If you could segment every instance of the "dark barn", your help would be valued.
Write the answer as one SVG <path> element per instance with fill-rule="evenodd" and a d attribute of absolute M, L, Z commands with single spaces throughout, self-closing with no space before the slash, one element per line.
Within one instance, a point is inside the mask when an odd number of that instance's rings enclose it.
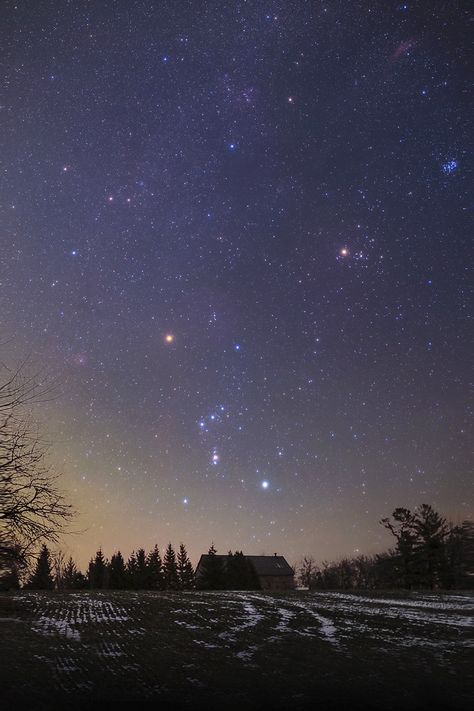
<path fill-rule="evenodd" d="M 262 556 L 246 555 L 245 559 L 252 564 L 262 590 L 276 591 L 291 590 L 295 589 L 294 571 L 283 556 L 279 556 L 275 554 L 271 556 Z M 199 588 L 199 579 L 202 576 L 211 556 L 207 554 L 201 555 L 196 570 L 196 579 Z M 216 555 L 212 557 L 221 562 L 225 568 L 228 556 L 224 555 Z"/>

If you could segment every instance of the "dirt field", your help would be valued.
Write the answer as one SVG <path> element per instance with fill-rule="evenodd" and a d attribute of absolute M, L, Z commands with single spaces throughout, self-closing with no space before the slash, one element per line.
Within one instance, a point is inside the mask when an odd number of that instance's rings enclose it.
<path fill-rule="evenodd" d="M 304 592 L 276 595 L 260 593 L 218 592 L 212 593 L 80 592 L 72 594 L 22 593 L 0 597 L 1 683 L 1 709 L 105 708 L 105 700 L 113 702 L 116 708 L 253 709 L 339 709 L 469 709 L 473 704 L 472 665 L 472 630 L 474 598 L 468 595 L 362 595 Z"/>

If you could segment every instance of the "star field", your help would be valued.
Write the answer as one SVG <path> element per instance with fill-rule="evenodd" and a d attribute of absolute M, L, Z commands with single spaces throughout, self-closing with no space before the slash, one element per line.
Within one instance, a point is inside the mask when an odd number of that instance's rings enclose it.
<path fill-rule="evenodd" d="M 468 13 L 463 3 L 306 1 L 104 2 L 3 2 L 0 81 L 1 277 L 2 361 L 11 365 L 28 355 L 33 366 L 58 378 L 58 397 L 36 409 L 70 498 L 81 511 L 77 525 L 85 531 L 65 543 L 82 565 L 100 544 L 106 552 L 184 541 L 194 560 L 214 542 L 219 552 L 237 548 L 251 554 L 279 552 L 293 562 L 308 552 L 319 559 L 388 547 L 389 541 L 378 520 L 396 507 L 430 503 L 455 520 L 473 515 L 470 469 L 469 337 L 472 213 L 472 168 L 468 98 Z"/>

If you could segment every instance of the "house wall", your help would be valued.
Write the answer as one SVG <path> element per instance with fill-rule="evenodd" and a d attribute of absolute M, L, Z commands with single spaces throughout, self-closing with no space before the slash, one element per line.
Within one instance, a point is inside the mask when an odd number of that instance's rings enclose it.
<path fill-rule="evenodd" d="M 260 576 L 259 578 L 262 590 L 271 590 L 275 591 L 286 590 L 290 590 L 294 589 L 295 585 L 293 576 L 287 575 L 289 576 Z"/>

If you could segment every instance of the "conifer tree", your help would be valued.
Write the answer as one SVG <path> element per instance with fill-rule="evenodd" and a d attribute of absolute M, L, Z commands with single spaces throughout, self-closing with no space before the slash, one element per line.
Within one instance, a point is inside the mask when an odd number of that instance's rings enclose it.
<path fill-rule="evenodd" d="M 196 580 L 198 588 L 205 590 L 218 590 L 225 589 L 226 585 L 226 578 L 225 567 L 222 558 L 217 556 L 217 551 L 214 546 L 214 544 L 212 544 L 204 561 L 201 566 L 199 578 Z"/>
<path fill-rule="evenodd" d="M 153 549 L 148 554 L 146 563 L 147 565 L 147 589 L 158 590 L 163 589 L 164 582 L 163 581 L 162 562 L 158 547 L 156 544 Z"/>
<path fill-rule="evenodd" d="M 88 577 L 89 587 L 92 589 L 104 589 L 107 585 L 107 581 L 106 577 L 107 569 L 107 563 L 100 548 L 99 548 L 94 559 L 90 561 L 88 571 Z"/>
<path fill-rule="evenodd" d="M 136 556 L 133 550 L 127 562 L 126 567 L 126 572 L 127 588 L 136 589 L 137 567 Z"/>
<path fill-rule="evenodd" d="M 121 590 L 126 588 L 127 586 L 126 566 L 122 555 L 120 551 L 118 551 L 112 555 L 109 568 L 109 588 L 114 589 Z"/>
<path fill-rule="evenodd" d="M 72 557 L 69 558 L 64 568 L 63 575 L 63 585 L 66 590 L 78 589 L 82 587 L 83 581 L 83 575 L 78 569 Z"/>
<path fill-rule="evenodd" d="M 178 577 L 177 568 L 176 555 L 171 543 L 169 543 L 163 559 L 163 577 L 165 590 L 174 590 L 178 589 Z"/>
<path fill-rule="evenodd" d="M 185 545 L 181 542 L 177 559 L 177 568 L 179 589 L 184 590 L 191 590 L 194 586 L 194 571 L 186 550 Z"/>
<path fill-rule="evenodd" d="M 134 588 L 141 590 L 146 589 L 147 585 L 147 566 L 145 550 L 141 548 L 137 550 L 135 557 L 136 566 L 135 573 L 135 581 Z"/>
<path fill-rule="evenodd" d="M 440 583 L 445 563 L 445 552 L 444 545 L 449 535 L 450 531 L 447 521 L 428 504 L 422 504 L 418 509 L 415 515 L 414 528 L 417 538 L 417 543 L 415 553 L 415 558 L 419 581 L 422 586 L 431 588 Z"/>
<path fill-rule="evenodd" d="M 54 582 L 52 572 L 52 564 L 50 551 L 44 543 L 39 554 L 35 569 L 27 585 L 28 588 L 42 590 L 54 590 Z"/>

